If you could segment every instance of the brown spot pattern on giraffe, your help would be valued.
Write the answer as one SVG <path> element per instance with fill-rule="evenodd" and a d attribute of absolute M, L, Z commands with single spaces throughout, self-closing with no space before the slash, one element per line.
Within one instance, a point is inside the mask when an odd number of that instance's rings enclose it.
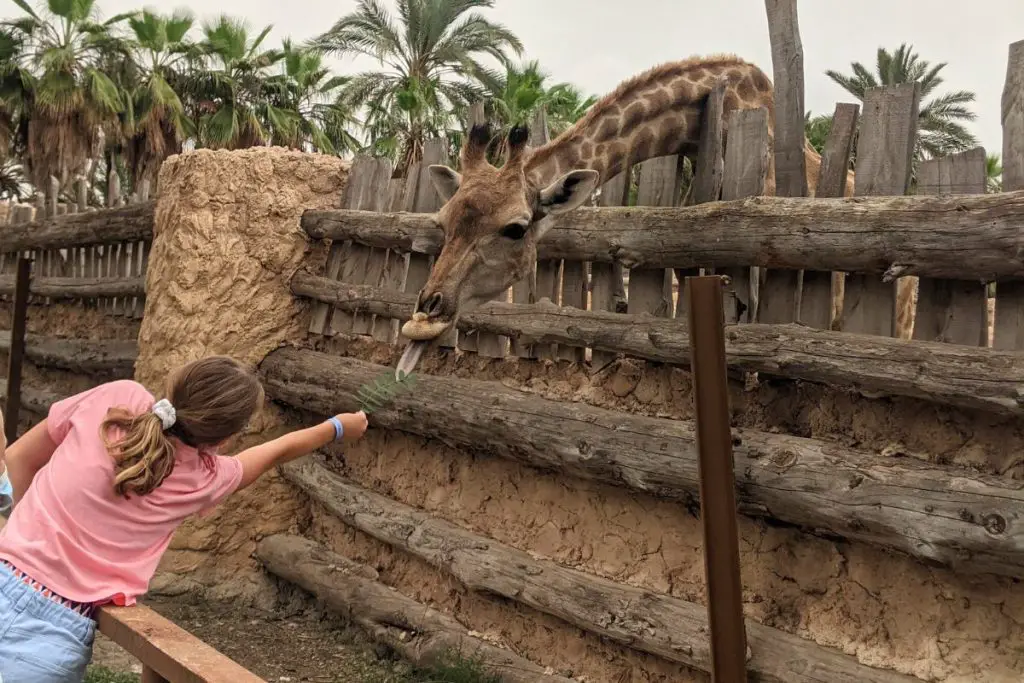
<path fill-rule="evenodd" d="M 626 109 L 623 115 L 623 131 L 626 132 L 634 129 L 646 119 L 646 105 L 641 101 L 637 101 L 629 105 Z"/>

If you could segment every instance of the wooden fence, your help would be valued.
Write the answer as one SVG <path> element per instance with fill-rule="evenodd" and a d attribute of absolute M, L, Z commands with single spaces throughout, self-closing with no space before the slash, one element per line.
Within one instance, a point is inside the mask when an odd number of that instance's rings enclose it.
<path fill-rule="evenodd" d="M 950 157 L 922 162 L 917 170 L 916 194 L 909 196 L 919 95 L 916 86 L 877 88 L 867 92 L 862 117 L 856 104 L 840 104 L 823 156 L 816 199 L 786 198 L 782 184 L 776 198 L 741 199 L 762 193 L 767 155 L 767 123 L 765 110 L 733 111 L 728 120 L 729 137 L 723 160 L 708 143 L 693 184 L 694 203 L 723 200 L 708 207 L 681 207 L 680 158 L 673 156 L 646 160 L 639 165 L 636 207 L 618 207 L 627 200 L 630 170 L 606 182 L 597 199 L 600 208 L 582 208 L 563 217 L 539 245 L 536 296 L 566 307 L 594 313 L 584 319 L 601 323 L 603 312 L 616 311 L 615 291 L 627 292 L 627 314 L 672 319 L 684 313 L 678 284 L 687 273 L 717 271 L 731 276 L 735 301 L 726 318 L 739 323 L 788 324 L 874 336 L 873 340 L 857 338 L 866 351 L 888 348 L 885 338 L 910 337 L 918 341 L 1007 350 L 1024 349 L 1024 300 L 1015 293 L 1024 286 L 1024 265 L 1017 256 L 1024 197 L 1019 191 L 985 195 L 985 149 L 978 148 Z M 444 160 L 441 141 L 427 145 L 428 157 L 404 179 L 391 179 L 389 162 L 365 158 L 355 161 L 345 210 L 307 211 L 302 224 L 312 237 L 332 240 L 327 278 L 362 287 L 351 301 L 317 303 L 310 329 L 313 334 L 368 334 L 381 341 L 396 342 L 398 311 L 383 312 L 378 304 L 416 295 L 444 238 L 428 214 L 439 205 L 423 167 Z M 625 349 L 600 348 L 572 339 L 536 343 L 516 330 L 480 329 L 471 314 L 441 345 L 480 355 L 604 362 Z M 1024 145 L 1024 117 L 1007 108 L 1004 124 L 1006 156 Z M 857 142 L 855 202 L 829 198 L 842 196 L 854 130 Z M 1011 103 L 1024 99 L 1024 84 L 1018 84 L 1011 68 L 1004 99 Z M 1024 188 L 1007 157 L 1003 183 L 1008 191 Z M 525 283 L 510 289 L 505 302 L 528 303 Z M 705 135 L 720 139 L 722 120 L 705 121 Z M 995 305 L 986 296 L 989 282 L 997 282 Z M 629 271 L 625 281 L 615 279 L 617 266 Z M 307 278 L 302 293 L 316 297 Z M 777 98 L 788 96 L 782 81 Z"/>
<path fill-rule="evenodd" d="M 153 202 L 149 197 L 149 185 L 145 180 L 138 192 L 126 199 L 120 195 L 114 182 L 105 210 L 88 206 L 85 180 L 76 182 L 76 201 L 66 201 L 54 180 L 46 194 L 38 196 L 36 204 L 0 203 L 0 301 L 5 300 L 13 293 L 15 269 L 19 255 L 33 258 L 33 274 L 30 304 L 48 304 L 55 301 L 74 301 L 107 314 L 141 320 L 145 306 L 144 291 L 145 273 L 152 236 Z"/>
<path fill-rule="evenodd" d="M 562 216 L 538 247 L 536 305 L 522 284 L 465 316 L 439 345 L 490 358 L 514 357 L 605 364 L 620 355 L 689 366 L 689 339 L 680 284 L 690 272 L 716 272 L 730 276 L 726 360 L 733 369 L 851 387 L 873 395 L 906 396 L 999 415 L 1024 415 L 1024 260 L 1024 41 L 1012 44 L 1003 102 L 1005 193 L 985 194 L 985 149 L 921 163 L 911 183 L 920 92 L 916 84 L 872 89 L 860 105 L 840 103 L 822 159 L 815 199 L 808 199 L 804 169 L 802 64 L 794 3 L 768 1 L 776 88 L 776 197 L 762 197 L 768 160 L 767 111 L 746 109 L 722 118 L 722 90 L 710 95 L 689 202 L 683 207 L 680 158 L 652 158 L 606 182 L 592 206 Z M 1024 577 L 1024 534 L 1019 530 L 1024 499 L 1017 483 L 948 465 L 892 457 L 820 440 L 746 429 L 734 431 L 738 500 L 741 513 L 882 547 L 961 572 Z M 635 589 L 541 560 L 346 481 L 317 461 L 285 466 L 286 476 L 345 523 L 451 574 L 471 589 L 502 596 L 632 648 L 709 672 L 708 626 L 703 608 L 675 597 Z M 417 391 L 374 415 L 375 424 L 556 472 L 693 504 L 699 492 L 694 424 L 544 399 L 487 382 L 421 374 Z M 332 240 L 326 273 L 299 271 L 290 282 L 294 294 L 314 300 L 311 336 L 362 335 L 398 345 L 397 321 L 407 319 L 444 237 L 429 214 L 439 204 L 423 168 L 445 160 L 438 140 L 405 179 L 393 179 L 388 163 L 362 158 L 355 163 L 344 210 L 307 211 L 301 223 L 311 238 Z M 355 390 L 387 369 L 379 365 L 308 349 L 284 348 L 272 352 L 260 367 L 270 397 L 301 410 L 330 414 L 356 409 Z M 910 677 L 861 665 L 855 659 L 748 620 L 749 671 L 762 681 L 911 681 Z M 324 563 L 323 550 L 309 545 L 284 563 L 269 550 L 260 554 L 271 570 L 323 596 L 332 590 L 307 567 Z M 856 144 L 856 200 L 842 200 L 854 140 Z M 546 138 L 542 115 L 534 124 L 535 142 Z M 366 602 L 350 596 L 344 605 L 358 614 Z M 624 313 L 615 293 L 626 293 Z M 986 291 L 995 282 L 994 307 Z"/>

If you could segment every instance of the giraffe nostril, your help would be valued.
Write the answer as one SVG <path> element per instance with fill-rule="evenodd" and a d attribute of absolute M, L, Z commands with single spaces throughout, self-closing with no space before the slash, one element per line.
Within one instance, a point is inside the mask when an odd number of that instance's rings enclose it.
<path fill-rule="evenodd" d="M 424 299 L 421 296 L 419 308 L 418 310 L 430 317 L 435 317 L 441 313 L 443 301 L 443 297 L 440 292 L 436 292 Z"/>

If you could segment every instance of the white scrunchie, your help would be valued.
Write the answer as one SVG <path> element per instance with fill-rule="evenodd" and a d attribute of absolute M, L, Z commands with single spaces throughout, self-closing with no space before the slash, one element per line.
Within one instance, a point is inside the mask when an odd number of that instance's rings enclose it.
<path fill-rule="evenodd" d="M 164 431 L 169 429 L 176 423 L 176 411 L 172 404 L 166 399 L 162 399 L 155 403 L 151 411 L 160 418 Z"/>

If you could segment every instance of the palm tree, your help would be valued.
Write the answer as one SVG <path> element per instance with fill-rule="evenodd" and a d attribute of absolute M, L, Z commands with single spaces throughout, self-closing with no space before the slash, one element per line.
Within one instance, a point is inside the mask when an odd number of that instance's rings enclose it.
<path fill-rule="evenodd" d="M 480 59 L 489 56 L 503 65 L 508 63 L 508 51 L 520 55 L 523 48 L 519 39 L 503 25 L 491 21 L 475 10 L 492 8 L 495 0 L 397 0 L 397 19 L 377 0 L 359 0 L 356 10 L 340 19 L 325 33 L 312 40 L 311 45 L 324 53 L 341 56 L 365 55 L 376 59 L 383 69 L 354 75 L 346 88 L 344 100 L 354 107 L 365 106 L 370 149 L 390 149 L 397 158 L 397 168 L 402 169 L 421 158 L 424 140 L 429 137 L 446 135 L 456 116 L 481 95 L 479 81 L 488 74 Z"/>
<path fill-rule="evenodd" d="M 182 85 L 189 74 L 189 64 L 199 58 L 198 47 L 187 37 L 195 20 L 189 11 L 178 10 L 167 17 L 144 9 L 141 14 L 128 20 L 134 36 L 133 55 L 134 73 L 124 85 L 126 106 L 122 117 L 125 154 L 129 173 L 134 183 L 147 179 L 154 183 L 160 165 L 169 156 L 180 152 L 184 140 L 196 133 L 195 124 L 186 116 L 184 105 L 173 84 Z"/>
<path fill-rule="evenodd" d="M 1002 170 L 1000 155 L 996 154 L 990 154 L 986 156 L 986 193 L 996 193 L 1002 191 Z"/>
<path fill-rule="evenodd" d="M 851 64 L 853 75 L 845 75 L 833 70 L 826 71 L 826 75 L 848 92 L 863 101 L 867 88 L 916 82 L 920 83 L 919 134 L 916 143 L 916 159 L 941 157 L 971 148 L 977 144 L 977 140 L 962 123 L 975 120 L 976 114 L 967 107 L 975 100 L 975 93 L 963 89 L 939 95 L 927 100 L 944 81 L 939 74 L 945 66 L 945 62 L 934 65 L 920 58 L 910 45 L 903 44 L 892 53 L 884 48 L 878 48 L 874 73 L 858 61 Z"/>
<path fill-rule="evenodd" d="M 567 83 L 560 83 L 548 89 L 546 106 L 550 133 L 554 136 L 559 135 L 583 117 L 587 112 L 599 99 L 595 96 L 586 96 L 574 85 Z"/>
<path fill-rule="evenodd" d="M 101 130 L 116 128 L 123 105 L 121 93 L 101 66 L 113 55 L 124 55 L 128 49 L 126 42 L 116 35 L 114 28 L 134 13 L 121 14 L 102 22 L 98 20 L 94 0 L 76 0 L 72 2 L 48 2 L 46 9 L 37 12 L 24 0 L 13 0 L 26 14 L 1 24 L 7 35 L 22 48 L 15 75 L 10 72 L 16 68 L 9 63 L 7 75 L 21 81 L 20 106 L 24 107 L 24 158 L 36 187 L 42 187 L 49 176 L 56 176 L 64 185 L 74 173 L 81 172 L 95 145 Z"/>
<path fill-rule="evenodd" d="M 282 58 L 280 50 L 262 50 L 262 45 L 273 26 L 267 25 L 253 38 L 245 22 L 221 14 L 215 21 L 204 24 L 199 50 L 206 57 L 207 65 L 187 80 L 179 94 L 184 96 L 186 109 L 197 123 L 197 145 L 214 148 L 238 149 L 267 144 L 273 134 L 267 127 L 274 124 L 287 126 L 286 119 L 269 101 L 270 94 L 265 86 L 267 70 Z"/>
<path fill-rule="evenodd" d="M 833 119 L 832 115 L 824 114 L 813 116 L 809 110 L 805 115 L 805 136 L 815 150 L 819 155 L 823 153 L 825 144 L 831 129 Z"/>
<path fill-rule="evenodd" d="M 272 143 L 297 149 L 307 149 L 332 154 L 352 153 L 361 148 L 361 142 L 350 132 L 358 123 L 350 107 L 342 100 L 344 87 L 349 81 L 348 77 L 334 76 L 324 64 L 320 52 L 292 45 L 291 39 L 285 39 L 282 49 L 282 72 L 268 79 L 266 85 L 271 94 L 276 110 L 284 113 L 286 121 L 272 128 Z"/>
<path fill-rule="evenodd" d="M 581 118 L 595 101 L 595 97 L 584 97 L 579 89 L 568 83 L 548 84 L 548 74 L 542 70 L 537 60 L 532 60 L 519 65 L 508 65 L 504 73 L 489 72 L 483 80 L 488 90 L 485 110 L 498 125 L 493 154 L 499 160 L 504 151 L 506 133 L 512 126 L 530 123 L 541 108 L 545 109 L 550 135 L 557 136 Z"/>

